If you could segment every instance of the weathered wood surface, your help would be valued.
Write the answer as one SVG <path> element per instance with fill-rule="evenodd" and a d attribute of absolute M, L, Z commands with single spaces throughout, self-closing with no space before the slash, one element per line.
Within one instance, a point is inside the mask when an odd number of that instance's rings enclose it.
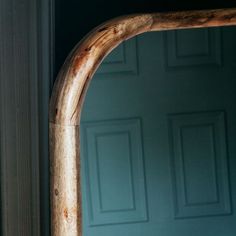
<path fill-rule="evenodd" d="M 79 147 L 78 143 L 79 137 L 79 130 L 73 126 L 62 126 L 58 125 L 50 124 L 50 129 L 51 137 L 50 141 L 51 151 L 50 165 L 51 173 L 51 213 L 52 235 L 69 236 L 75 236 L 80 235 L 81 223 L 80 221 L 81 217 L 81 208 L 80 183 L 79 172 L 80 168 Z"/>
<path fill-rule="evenodd" d="M 145 32 L 178 29 L 210 27 L 236 25 L 236 9 L 221 9 L 217 10 L 192 11 L 165 13 L 141 14 L 124 16 L 109 21 L 96 28 L 91 32 L 76 46 L 68 57 L 57 78 L 53 91 L 50 104 L 50 153 L 51 185 L 51 232 L 53 236 L 82 236 L 81 221 L 81 213 L 79 149 L 79 128 L 80 116 L 84 98 L 89 83 L 93 75 L 103 59 L 110 51 L 124 41 L 132 37 Z"/>

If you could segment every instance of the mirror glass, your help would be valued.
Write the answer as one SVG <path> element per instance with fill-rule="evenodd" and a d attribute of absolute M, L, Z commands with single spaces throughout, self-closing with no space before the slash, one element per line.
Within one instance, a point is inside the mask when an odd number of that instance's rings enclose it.
<path fill-rule="evenodd" d="M 236 199 L 236 78 L 236 27 L 209 28 L 146 33 L 124 42 L 105 59 L 93 78 L 86 97 L 82 113 L 81 130 L 82 187 L 83 203 L 83 236 L 90 236 L 191 236 L 234 236 L 236 232 L 236 217 L 235 213 Z"/>

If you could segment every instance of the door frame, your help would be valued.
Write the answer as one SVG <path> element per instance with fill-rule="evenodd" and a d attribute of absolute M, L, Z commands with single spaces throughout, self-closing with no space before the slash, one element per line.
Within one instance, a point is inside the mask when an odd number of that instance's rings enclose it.
<path fill-rule="evenodd" d="M 1 180 L 0 182 L 1 188 L 1 212 L 0 235 L 6 236 L 15 235 L 33 236 L 50 235 L 49 228 L 50 223 L 49 208 L 48 139 L 48 106 L 54 68 L 53 64 L 54 52 L 54 0 L 44 0 L 40 1 L 34 0 L 2 0 L 0 3 L 0 32 L 1 36 L 0 45 L 0 133 Z"/>
<path fill-rule="evenodd" d="M 80 181 L 80 146 L 79 135 L 80 117 L 85 95 L 91 80 L 98 67 L 107 54 L 121 43 L 126 40 L 144 32 L 173 30 L 178 29 L 198 28 L 236 25 L 236 8 L 226 9 L 174 12 L 146 14 L 137 14 L 119 17 L 108 21 L 92 30 L 82 41 L 80 41 L 70 54 L 61 69 L 54 86 L 50 103 L 50 159 L 51 187 L 50 191 L 51 201 L 51 234 L 54 236 L 82 236 L 81 190 Z"/>

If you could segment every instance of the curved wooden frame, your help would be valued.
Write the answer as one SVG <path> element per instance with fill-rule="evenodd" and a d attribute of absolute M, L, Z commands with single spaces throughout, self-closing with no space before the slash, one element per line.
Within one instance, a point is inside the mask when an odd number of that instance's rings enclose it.
<path fill-rule="evenodd" d="M 51 234 L 54 236 L 82 236 L 81 221 L 81 201 L 80 178 L 79 134 L 79 128 L 80 118 L 83 102 L 89 83 L 98 67 L 105 56 L 114 48 L 124 41 L 132 37 L 145 32 L 178 29 L 209 27 L 236 25 L 236 8 L 234 9 L 227 9 L 196 11 L 179 12 L 130 15 L 116 18 L 105 23 L 96 28 L 91 32 L 76 46 L 67 59 L 60 72 L 57 78 L 53 91 L 50 104 L 50 160 L 51 182 Z"/>

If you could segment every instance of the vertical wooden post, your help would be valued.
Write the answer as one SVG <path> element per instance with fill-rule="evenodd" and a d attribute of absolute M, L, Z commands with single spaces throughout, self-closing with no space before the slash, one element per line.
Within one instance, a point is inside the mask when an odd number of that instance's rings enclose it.
<path fill-rule="evenodd" d="M 81 206 L 80 175 L 79 140 L 79 128 L 76 126 L 67 126 L 50 124 L 50 133 L 52 134 L 50 146 L 53 147 L 50 154 L 51 158 L 50 160 L 51 180 L 51 208 L 55 210 L 51 211 L 52 217 L 52 235 L 58 235 L 79 236 L 82 234 L 81 225 Z"/>
<path fill-rule="evenodd" d="M 80 115 L 85 94 L 89 83 L 98 66 L 106 55 L 114 48 L 123 41 L 144 32 L 176 29 L 210 27 L 232 25 L 236 25 L 236 9 L 220 9 L 218 10 L 192 11 L 184 12 L 164 13 L 144 14 L 132 15 L 121 17 L 111 20 L 96 28 L 82 41 L 76 46 L 66 61 L 58 76 L 53 92 L 50 104 L 50 153 L 51 185 L 51 228 L 52 236 L 81 236 L 82 232 L 80 174 L 79 139 L 79 131 Z"/>

